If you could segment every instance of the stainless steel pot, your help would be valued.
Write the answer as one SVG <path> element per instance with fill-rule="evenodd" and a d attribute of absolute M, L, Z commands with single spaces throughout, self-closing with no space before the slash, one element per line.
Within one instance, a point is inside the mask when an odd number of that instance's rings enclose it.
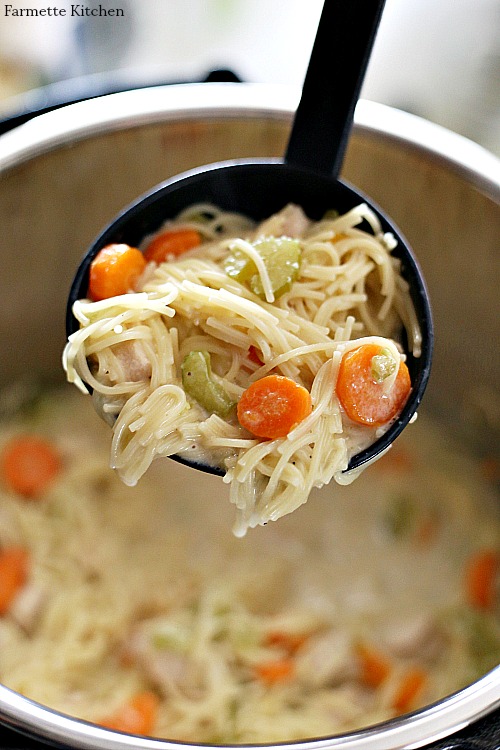
<path fill-rule="evenodd" d="M 0 383 L 7 383 L 34 369 L 48 379 L 63 380 L 59 362 L 64 339 L 65 298 L 73 270 L 88 243 L 118 210 L 161 180 L 191 167 L 228 158 L 282 155 L 299 92 L 281 88 L 241 84 L 188 84 L 125 92 L 71 105 L 34 119 L 0 138 L 0 209 L 2 272 L 0 276 Z M 404 230 L 424 270 L 433 303 L 436 331 L 435 363 L 423 407 L 472 441 L 476 449 L 498 437 L 496 430 L 500 421 L 499 362 L 494 349 L 498 336 L 498 238 L 500 234 L 500 162 L 480 147 L 452 133 L 413 116 L 363 100 L 356 110 L 355 125 L 342 175 L 380 203 Z M 450 735 L 500 706 L 500 671 L 498 667 L 468 688 L 412 715 L 345 736 L 285 745 L 296 750 L 327 748 L 351 750 L 390 750 L 423 746 Z M 126 737 L 56 713 L 0 686 L 0 722 L 43 739 L 77 748 L 146 749 L 186 748 L 175 743 Z"/>

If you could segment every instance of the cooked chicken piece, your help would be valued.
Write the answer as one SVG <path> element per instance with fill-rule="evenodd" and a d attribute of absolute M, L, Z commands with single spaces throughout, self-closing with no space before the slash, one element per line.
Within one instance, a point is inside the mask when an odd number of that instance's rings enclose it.
<path fill-rule="evenodd" d="M 150 378 L 152 370 L 151 363 L 146 354 L 144 348 L 139 341 L 126 341 L 113 347 L 113 351 L 120 364 L 123 371 L 123 376 L 120 380 L 135 382 L 146 380 Z"/>
<path fill-rule="evenodd" d="M 357 671 L 357 663 L 349 636 L 341 631 L 331 630 L 311 637 L 299 651 L 296 658 L 296 673 L 299 680 L 306 685 L 313 688 L 336 685 L 356 677 Z"/>
<path fill-rule="evenodd" d="M 180 692 L 190 697 L 197 697 L 203 689 L 202 671 L 200 665 L 196 664 L 188 655 L 179 650 L 160 647 L 156 647 L 149 628 L 145 622 L 143 626 L 138 626 L 132 633 L 124 648 L 127 657 L 133 659 L 144 672 L 145 676 L 165 695 Z"/>
<path fill-rule="evenodd" d="M 35 628 L 41 614 L 47 598 L 46 591 L 39 585 L 35 583 L 29 582 L 19 591 L 11 605 L 9 612 L 10 617 L 27 633 L 32 633 Z"/>
<path fill-rule="evenodd" d="M 373 697 L 367 689 L 354 682 L 349 682 L 330 689 L 322 690 L 314 694 L 311 700 L 329 716 L 333 724 L 339 728 L 348 727 L 358 724 L 359 726 L 366 725 L 366 718 L 372 708 L 373 702 Z"/>
<path fill-rule="evenodd" d="M 404 658 L 415 657 L 429 661 L 434 660 L 441 652 L 444 645 L 445 635 L 434 618 L 427 614 L 418 614 L 391 622 L 382 635 L 388 650 L 395 656 Z"/>
<path fill-rule="evenodd" d="M 285 236 L 293 238 L 298 238 L 302 237 L 310 223 L 302 208 L 294 204 L 289 204 L 283 210 L 269 218 L 259 225 L 255 233 L 257 237 L 262 236 L 274 236 L 276 237 Z"/>

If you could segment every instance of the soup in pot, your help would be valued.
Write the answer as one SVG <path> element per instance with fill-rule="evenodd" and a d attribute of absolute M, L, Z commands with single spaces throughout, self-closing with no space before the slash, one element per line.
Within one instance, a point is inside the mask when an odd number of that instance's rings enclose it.
<path fill-rule="evenodd" d="M 424 415 L 396 441 L 390 452 L 348 487 L 314 490 L 311 501 L 278 523 L 251 530 L 242 540 L 231 534 L 232 515 L 223 481 L 169 461 L 156 461 L 136 486 L 127 488 L 108 466 L 109 429 L 88 406 L 87 400 L 70 388 L 41 396 L 5 417 L 0 432 L 0 680 L 12 689 L 58 711 L 124 732 L 196 742 L 225 743 L 272 742 L 328 735 L 371 725 L 429 704 L 474 681 L 500 661 L 498 578 L 500 527 L 493 491 L 484 468 Z"/>

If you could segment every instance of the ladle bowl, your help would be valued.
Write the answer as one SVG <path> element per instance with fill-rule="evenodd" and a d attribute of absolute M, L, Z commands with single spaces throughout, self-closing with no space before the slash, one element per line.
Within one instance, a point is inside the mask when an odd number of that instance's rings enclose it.
<path fill-rule="evenodd" d="M 379 440 L 351 458 L 348 469 L 354 470 L 374 458 L 388 447 L 414 415 L 422 397 L 429 376 L 433 344 L 432 323 L 427 291 L 419 268 L 406 241 L 400 232 L 369 199 L 338 179 L 353 120 L 354 111 L 380 20 L 385 0 L 325 0 L 284 160 L 246 161 L 210 165 L 172 179 L 147 194 L 118 216 L 92 245 L 78 270 L 69 295 L 67 322 L 67 334 L 74 332 L 76 323 L 71 311 L 74 301 L 87 295 L 89 266 L 99 250 L 109 243 L 123 243 L 138 246 L 143 238 L 159 229 L 165 220 L 173 218 L 183 209 L 198 202 L 210 202 L 225 210 L 238 212 L 258 221 L 268 217 L 290 203 L 298 204 L 310 218 L 318 220 L 329 208 L 344 213 L 365 201 L 378 215 L 384 232 L 393 232 L 398 243 L 396 253 L 400 257 L 403 276 L 408 283 L 422 334 L 422 352 L 418 359 L 408 352 L 408 363 L 413 389 L 402 413 Z M 192 462 L 182 457 L 176 457 L 181 461 L 213 473 L 222 474 L 221 470 Z"/>
<path fill-rule="evenodd" d="M 343 213 L 364 202 L 370 206 L 379 218 L 383 231 L 393 233 L 399 241 L 393 255 L 400 258 L 402 275 L 407 282 L 422 334 L 422 352 L 417 358 L 407 350 L 407 361 L 412 382 L 411 394 L 400 415 L 377 441 L 351 458 L 348 470 L 355 470 L 387 449 L 413 417 L 422 398 L 430 373 L 433 344 L 433 325 L 427 290 L 419 267 L 401 233 L 372 201 L 348 184 L 317 172 L 289 164 L 279 159 L 248 159 L 209 165 L 180 175 L 162 183 L 123 211 L 94 242 L 82 260 L 70 291 L 67 312 L 67 335 L 77 330 L 78 324 L 72 312 L 73 303 L 78 299 L 87 297 L 90 264 L 100 249 L 111 243 L 125 243 L 138 246 L 145 237 L 160 229 L 165 220 L 174 218 L 179 212 L 193 203 L 202 202 L 214 203 L 224 210 L 241 212 L 257 221 L 261 220 L 278 211 L 291 202 L 300 205 L 311 219 L 318 220 L 329 208 Z M 194 462 L 182 456 L 171 456 L 179 461 L 210 473 L 224 475 L 223 469 Z"/>

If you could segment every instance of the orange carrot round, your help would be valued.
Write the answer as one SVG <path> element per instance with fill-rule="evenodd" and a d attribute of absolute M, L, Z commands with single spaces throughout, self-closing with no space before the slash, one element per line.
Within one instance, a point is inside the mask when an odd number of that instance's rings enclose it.
<path fill-rule="evenodd" d="M 201 236 L 196 230 L 190 229 L 169 229 L 154 237 L 145 250 L 144 255 L 147 261 L 153 261 L 157 263 L 165 262 L 169 255 L 178 256 L 191 249 L 201 244 Z"/>
<path fill-rule="evenodd" d="M 312 407 L 310 394 L 305 388 L 289 378 L 278 375 L 270 375 L 256 381 L 243 392 L 237 407 L 238 419 L 241 425 L 254 435 L 261 438 L 272 439 L 286 436 L 295 426 L 311 413 Z"/>
<path fill-rule="evenodd" d="M 500 556 L 495 550 L 489 549 L 483 549 L 474 554 L 470 559 L 466 567 L 465 578 L 466 597 L 469 604 L 473 607 L 479 609 L 486 610 L 490 609 L 494 606 L 496 597 L 496 582 L 500 564 Z"/>
<path fill-rule="evenodd" d="M 281 682 L 289 681 L 293 676 L 295 669 L 294 661 L 290 658 L 285 658 L 283 659 L 266 662 L 255 666 L 255 674 L 261 682 L 269 686 Z"/>
<path fill-rule="evenodd" d="M 100 250 L 92 262 L 90 268 L 88 294 L 92 300 L 97 301 L 124 294 L 133 289 L 136 282 L 146 266 L 146 259 L 138 249 L 125 244 L 110 244 Z"/>
<path fill-rule="evenodd" d="M 306 642 L 308 638 L 307 634 L 303 633 L 290 633 L 283 631 L 271 631 L 266 636 L 264 640 L 264 645 L 268 647 L 276 647 L 282 649 L 292 655 L 296 653 Z"/>
<path fill-rule="evenodd" d="M 383 347 L 372 344 L 365 344 L 344 354 L 340 364 L 336 386 L 336 392 L 340 402 L 348 417 L 356 423 L 369 426 L 380 426 L 385 424 L 395 417 L 402 409 L 409 395 L 411 388 L 411 383 L 408 368 L 404 362 L 400 363 L 396 379 L 390 391 L 385 394 L 383 382 L 377 382 L 373 373 L 373 358 L 383 353 Z"/>
<path fill-rule="evenodd" d="M 363 683 L 369 687 L 376 688 L 380 686 L 388 677 L 391 672 L 391 666 L 388 658 L 373 646 L 366 644 L 358 644 L 356 651 L 358 657 L 361 673 L 360 677 Z"/>
<path fill-rule="evenodd" d="M 61 460 L 58 452 L 54 445 L 44 438 L 34 435 L 20 435 L 11 439 L 4 449 L 0 459 L 0 473 L 6 486 L 13 491 L 26 497 L 35 498 L 43 493 L 59 472 L 61 468 Z"/>
<path fill-rule="evenodd" d="M 158 697 L 153 693 L 148 690 L 138 694 L 133 697 L 110 716 L 98 722 L 102 727 L 126 733 L 138 735 L 149 735 L 153 730 L 157 716 L 159 701 Z"/>
<path fill-rule="evenodd" d="M 15 597 L 24 584 L 28 574 L 28 554 L 25 549 L 18 547 L 11 547 L 3 550 L 0 554 L 0 616 L 6 613 Z"/>
<path fill-rule="evenodd" d="M 400 683 L 392 700 L 392 707 L 399 715 L 407 712 L 413 707 L 416 700 L 424 688 L 427 680 L 427 676 L 424 670 L 418 667 L 412 667 L 404 674 Z"/>

